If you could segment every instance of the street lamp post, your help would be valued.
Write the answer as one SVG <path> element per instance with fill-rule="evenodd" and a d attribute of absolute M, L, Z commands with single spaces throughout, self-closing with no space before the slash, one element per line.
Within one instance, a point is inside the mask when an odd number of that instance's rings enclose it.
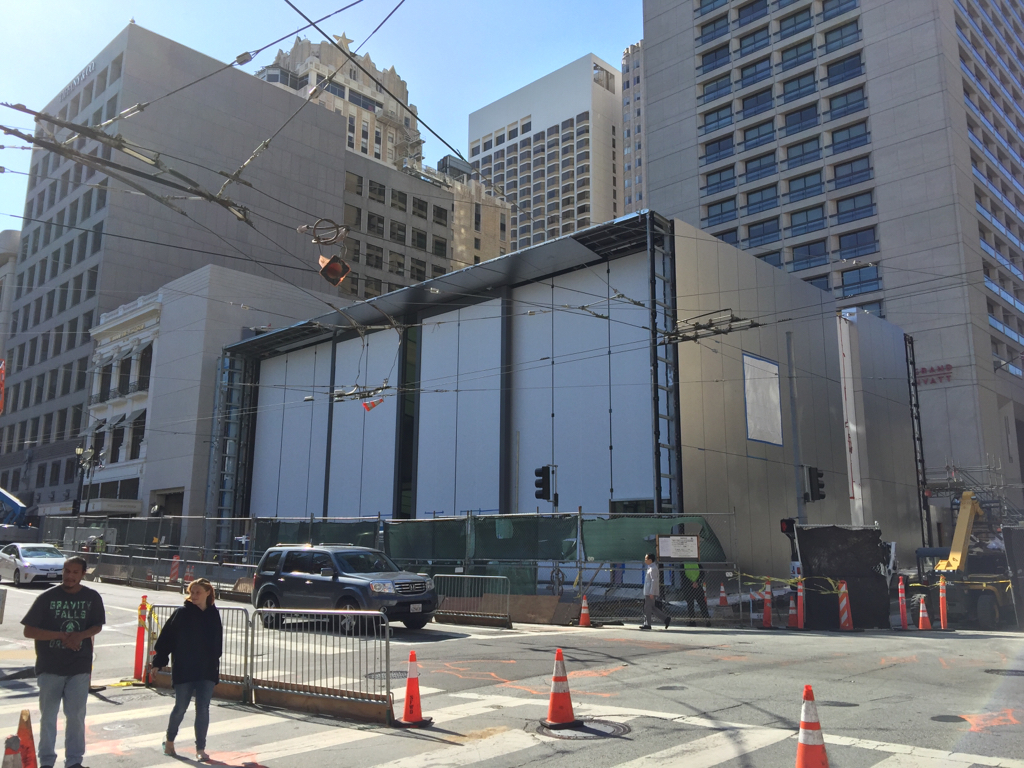
<path fill-rule="evenodd" d="M 78 529 L 82 512 L 81 505 L 84 482 L 87 470 L 91 465 L 94 453 L 93 449 L 88 449 L 81 445 L 74 449 L 78 460 L 79 470 L 79 479 L 76 499 L 74 503 L 75 521 L 75 528 L 73 538 L 73 547 L 76 552 L 78 543 L 77 539 Z"/>

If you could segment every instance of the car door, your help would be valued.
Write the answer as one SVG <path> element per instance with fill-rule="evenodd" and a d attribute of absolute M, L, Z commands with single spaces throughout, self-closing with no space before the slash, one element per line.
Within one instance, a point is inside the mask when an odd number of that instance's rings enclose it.
<path fill-rule="evenodd" d="M 328 568 L 336 575 L 337 568 L 330 554 L 325 551 L 312 551 L 310 571 L 305 585 L 309 591 L 311 603 L 317 610 L 334 610 L 337 599 L 336 593 L 339 592 L 335 575 L 328 577 L 322 575 L 323 569 Z"/>
<path fill-rule="evenodd" d="M 309 576 L 312 565 L 312 550 L 290 550 L 286 554 L 282 563 L 280 575 L 278 581 L 280 588 L 283 608 L 301 610 L 315 610 L 315 599 L 311 592 Z"/>

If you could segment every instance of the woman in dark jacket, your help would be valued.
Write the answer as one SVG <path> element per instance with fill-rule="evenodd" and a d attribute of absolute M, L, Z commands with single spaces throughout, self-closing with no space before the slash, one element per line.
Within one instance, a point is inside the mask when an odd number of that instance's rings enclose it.
<path fill-rule="evenodd" d="M 166 755 L 175 756 L 174 740 L 190 701 L 194 694 L 196 711 L 195 722 L 196 760 L 208 761 L 209 757 L 205 750 L 209 719 L 209 710 L 214 688 L 219 680 L 219 663 L 222 652 L 223 629 L 219 613 L 214 603 L 215 594 L 211 583 L 206 579 L 197 579 L 190 584 L 188 598 L 183 607 L 176 610 L 163 628 L 156 643 L 153 666 L 158 669 L 165 667 L 173 655 L 172 678 L 175 695 L 175 704 L 171 713 L 163 747 Z"/>

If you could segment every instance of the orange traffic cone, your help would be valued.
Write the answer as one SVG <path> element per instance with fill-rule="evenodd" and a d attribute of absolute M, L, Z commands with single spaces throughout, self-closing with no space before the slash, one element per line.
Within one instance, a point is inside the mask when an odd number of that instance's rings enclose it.
<path fill-rule="evenodd" d="M 419 673 L 415 650 L 410 652 L 408 665 L 407 684 L 403 717 L 399 725 L 410 727 L 426 727 L 432 724 L 432 718 L 426 718 L 422 716 L 418 681 Z"/>
<path fill-rule="evenodd" d="M 790 629 L 794 629 L 798 628 L 796 609 L 795 595 L 791 591 L 789 598 L 789 604 L 787 628 Z"/>
<path fill-rule="evenodd" d="M 719 604 L 720 607 L 728 607 L 728 602 L 725 588 L 724 584 L 720 585 Z"/>
<path fill-rule="evenodd" d="M 547 719 L 541 721 L 542 725 L 547 728 L 556 730 L 583 726 L 583 722 L 575 719 L 571 699 L 562 650 L 557 648 L 556 652 Z"/>
<path fill-rule="evenodd" d="M 766 581 L 764 590 L 762 594 L 763 600 L 763 619 L 762 628 L 773 629 L 772 618 L 772 605 L 773 595 L 770 582 Z"/>
<path fill-rule="evenodd" d="M 20 742 L 21 764 L 21 768 L 37 768 L 36 754 L 33 734 L 29 710 L 22 710 L 20 716 L 17 734 Z"/>
<path fill-rule="evenodd" d="M 840 630 L 845 631 L 854 631 L 848 593 L 847 586 L 845 581 L 839 581 L 839 604 Z"/>
<path fill-rule="evenodd" d="M 804 685 L 803 700 L 796 758 L 796 768 L 829 768 L 828 760 L 817 712 L 812 686 Z"/>
<path fill-rule="evenodd" d="M 20 746 L 20 739 L 16 736 L 9 736 L 5 742 L 5 749 L 2 764 L 2 768 L 20 768 L 21 763 Z"/>
<path fill-rule="evenodd" d="M 586 596 L 583 594 L 579 625 L 581 627 L 592 627 L 589 610 Z"/>
<path fill-rule="evenodd" d="M 922 595 L 919 602 L 919 624 L 918 629 L 922 631 L 927 630 L 931 630 L 932 626 L 930 620 L 927 610 L 924 595 Z"/>

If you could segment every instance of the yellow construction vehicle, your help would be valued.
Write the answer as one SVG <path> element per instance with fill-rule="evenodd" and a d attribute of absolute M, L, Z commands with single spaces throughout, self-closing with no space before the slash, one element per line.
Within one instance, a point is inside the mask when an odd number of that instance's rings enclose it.
<path fill-rule="evenodd" d="M 987 630 L 996 628 L 1001 622 L 1013 620 L 1014 612 L 1005 552 L 983 550 L 970 552 L 971 536 L 976 519 L 985 515 L 973 492 L 965 491 L 962 495 L 952 542 L 950 548 L 921 548 L 917 550 L 918 576 L 921 584 L 927 588 L 926 601 L 929 613 L 933 618 L 938 615 L 939 606 L 938 585 L 941 576 L 946 578 L 947 609 L 950 622 L 959 624 L 976 621 L 979 628 Z"/>

